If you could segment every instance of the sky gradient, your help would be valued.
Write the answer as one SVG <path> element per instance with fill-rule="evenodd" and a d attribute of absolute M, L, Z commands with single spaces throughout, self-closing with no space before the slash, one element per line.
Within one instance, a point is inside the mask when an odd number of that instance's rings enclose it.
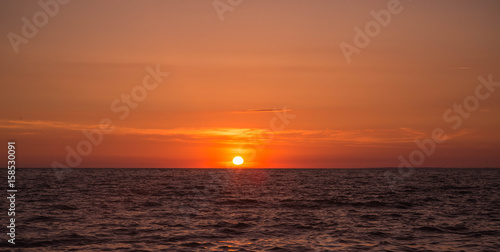
<path fill-rule="evenodd" d="M 500 1 L 400 1 L 400 14 L 393 14 L 389 23 L 347 62 L 339 45 L 344 42 L 355 46 L 356 26 L 363 30 L 366 24 L 375 20 L 370 12 L 385 10 L 391 1 L 282 1 L 246 0 L 223 15 L 221 20 L 212 1 L 121 1 L 73 0 L 59 8 L 28 42 L 19 45 L 17 54 L 7 34 L 12 33 L 22 36 L 23 17 L 30 19 L 43 8 L 35 1 L 0 1 L 0 61 L 1 95 L 0 135 L 5 144 L 10 140 L 16 140 L 18 167 L 50 167 L 56 162 L 67 166 L 68 147 L 74 149 L 87 137 L 81 132 L 99 129 L 100 120 L 110 119 L 114 131 L 102 135 L 102 141 L 92 147 L 91 153 L 82 157 L 77 167 L 227 167 L 236 154 L 247 158 L 243 167 L 296 168 L 335 167 L 397 167 L 400 163 L 399 156 L 409 159 L 412 152 L 419 149 L 415 141 L 429 139 L 434 129 L 441 128 L 448 137 L 418 166 L 433 167 L 500 167 L 500 118 L 500 86 L 490 92 L 477 77 L 500 82 Z M 145 76 L 158 84 L 125 116 L 111 105 L 142 83 Z M 460 118 L 460 125 L 455 128 L 458 119 L 454 104 L 463 104 L 467 97 L 477 95 L 478 85 L 483 85 L 481 93 L 490 95 Z M 170 73 L 160 82 L 151 75 L 151 69 Z M 2 162 L 8 158 L 1 155 Z"/>

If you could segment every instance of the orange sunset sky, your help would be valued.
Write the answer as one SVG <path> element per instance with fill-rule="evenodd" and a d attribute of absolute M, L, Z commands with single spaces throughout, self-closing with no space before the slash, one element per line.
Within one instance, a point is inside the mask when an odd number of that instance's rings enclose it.
<path fill-rule="evenodd" d="M 1 161 L 7 161 L 7 141 L 16 141 L 16 161 L 19 167 L 52 167 L 55 161 L 67 167 L 68 148 L 76 149 L 79 143 L 87 139 L 81 130 L 97 130 L 103 118 L 114 125 L 113 132 L 105 133 L 88 155 L 81 155 L 77 167 L 225 167 L 239 154 L 247 160 L 243 167 L 297 168 L 326 167 L 397 167 L 400 163 L 398 156 L 406 158 L 418 147 L 414 140 L 429 139 L 434 128 L 441 128 L 448 137 L 418 166 L 433 167 L 500 167 L 500 87 L 484 86 L 478 76 L 500 82 L 500 1 L 400 1 L 397 14 L 392 14 L 390 22 L 358 53 L 353 53 L 349 64 L 340 46 L 343 42 L 355 46 L 355 26 L 363 30 L 366 24 L 375 20 L 370 11 L 387 10 L 389 1 L 245 0 L 223 13 L 223 21 L 211 0 L 162 1 L 74 0 L 66 4 L 57 3 L 58 9 L 30 39 L 23 35 L 24 16 L 31 23 L 35 14 L 43 10 L 37 1 L 0 1 L 0 106 L 0 135 L 4 146 Z M 148 68 L 170 73 L 138 103 L 125 114 L 121 96 L 139 90 Z M 443 115 L 470 96 L 476 97 L 480 85 L 480 92 L 485 99 L 467 100 L 480 102 L 465 116 L 453 111 L 445 119 Z M 12 32 L 28 41 L 12 46 Z M 290 118 L 283 121 L 273 109 L 284 110 Z M 155 83 L 155 77 L 146 77 L 150 83 Z"/>

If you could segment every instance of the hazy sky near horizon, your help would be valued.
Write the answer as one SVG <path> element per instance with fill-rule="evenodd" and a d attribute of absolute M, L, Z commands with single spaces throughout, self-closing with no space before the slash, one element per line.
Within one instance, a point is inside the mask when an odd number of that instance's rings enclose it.
<path fill-rule="evenodd" d="M 0 1 L 0 8 L 0 89 L 0 131 L 2 141 L 15 140 L 18 148 L 17 162 L 20 167 L 50 167 L 54 161 L 66 164 L 67 146 L 73 149 L 86 138 L 81 131 L 95 129 L 102 118 L 109 118 L 115 127 L 81 162 L 78 167 L 224 167 L 237 155 L 254 157 L 245 167 L 398 167 L 400 155 L 407 159 L 417 147 L 415 140 L 429 139 L 434 128 L 441 128 L 449 138 L 443 143 L 437 143 L 435 151 L 419 166 L 460 167 L 500 167 L 500 118 L 500 91 L 489 92 L 484 86 L 480 93 L 488 94 L 466 118 L 460 117 L 461 125 L 454 129 L 458 113 L 452 112 L 445 120 L 442 115 L 468 97 L 477 95 L 478 75 L 500 82 L 500 1 L 468 1 L 400 1 L 401 13 L 392 15 L 389 23 L 348 63 L 339 45 L 343 42 L 355 46 L 355 26 L 364 30 L 367 23 L 376 20 L 369 12 L 386 10 L 390 1 L 246 0 L 226 13 L 222 22 L 211 0 L 163 1 L 74 0 L 60 7 L 27 43 L 20 44 L 16 53 L 9 39 L 9 32 L 23 37 L 23 16 L 32 21 L 34 14 L 43 10 L 37 1 Z M 111 110 L 112 103 L 142 83 L 148 66 L 169 73 L 122 121 L 119 117 L 124 114 Z M 277 116 L 271 109 L 284 109 L 294 117 L 285 125 L 278 119 L 276 125 L 283 127 L 273 133 L 270 124 Z"/>

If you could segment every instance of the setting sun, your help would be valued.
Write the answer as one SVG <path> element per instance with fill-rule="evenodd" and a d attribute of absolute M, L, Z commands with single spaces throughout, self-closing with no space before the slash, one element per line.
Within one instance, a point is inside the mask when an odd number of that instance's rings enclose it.
<path fill-rule="evenodd" d="M 233 158 L 233 162 L 235 165 L 239 165 L 243 164 L 244 161 L 242 157 L 238 156 L 237 156 Z"/>

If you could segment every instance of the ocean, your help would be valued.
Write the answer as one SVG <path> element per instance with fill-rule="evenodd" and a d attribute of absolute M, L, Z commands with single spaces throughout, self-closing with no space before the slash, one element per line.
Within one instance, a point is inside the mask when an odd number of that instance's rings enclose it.
<path fill-rule="evenodd" d="M 447 169 L 427 168 L 415 169 L 414 173 L 391 184 L 384 174 L 388 171 L 398 175 L 398 169 L 371 169 L 73 169 L 60 174 L 51 169 L 16 169 L 16 245 L 7 244 L 7 200 L 2 201 L 4 232 L 0 250 L 5 251 L 500 251 L 500 169 Z M 6 178 L 2 175 L 2 185 L 7 185 Z"/>

